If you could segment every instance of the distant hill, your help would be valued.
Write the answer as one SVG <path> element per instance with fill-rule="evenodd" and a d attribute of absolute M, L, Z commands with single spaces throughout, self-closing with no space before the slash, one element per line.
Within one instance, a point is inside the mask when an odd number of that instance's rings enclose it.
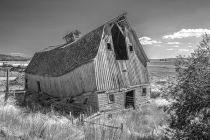
<path fill-rule="evenodd" d="M 174 62 L 178 59 L 176 58 L 163 58 L 161 59 L 149 59 L 151 63 L 152 62 Z"/>
<path fill-rule="evenodd" d="M 16 56 L 8 55 L 0 54 L 0 61 L 26 61 L 31 60 L 31 57 L 26 57 Z"/>

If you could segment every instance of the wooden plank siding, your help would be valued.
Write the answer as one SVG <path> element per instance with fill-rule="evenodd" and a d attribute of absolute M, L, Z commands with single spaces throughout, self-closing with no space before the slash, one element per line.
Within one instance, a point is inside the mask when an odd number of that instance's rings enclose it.
<path fill-rule="evenodd" d="M 131 52 L 129 49 L 128 43 L 132 44 L 133 47 L 140 47 L 135 43 L 134 38 L 132 34 L 129 30 L 125 30 L 126 34 L 127 52 L 128 52 L 129 60 L 117 60 L 115 59 L 115 55 L 112 43 L 112 39 L 110 35 L 110 29 L 106 29 L 107 32 L 103 32 L 103 36 L 104 36 L 108 35 L 110 39 L 112 50 L 108 50 L 107 47 L 107 43 L 106 43 L 104 38 L 102 38 L 97 56 L 94 60 L 96 76 L 96 80 L 97 90 L 101 91 L 102 90 L 110 90 L 120 88 L 127 88 L 131 86 L 144 84 L 148 84 L 149 83 L 147 75 L 147 70 L 140 61 L 136 55 L 135 51 Z"/>
<path fill-rule="evenodd" d="M 102 93 L 98 94 L 98 99 L 99 111 L 102 111 L 114 109 L 124 109 L 125 107 L 125 96 L 128 91 L 134 90 L 134 95 L 135 101 L 134 99 L 135 108 L 137 108 L 142 105 L 146 104 L 147 102 L 150 98 L 150 86 L 148 85 L 143 85 L 145 86 L 141 86 L 134 88 L 130 88 L 125 91 L 118 92 L 112 93 L 110 94 L 114 94 L 115 102 L 113 103 L 109 103 L 108 94 L 110 93 Z M 146 88 L 146 96 L 143 96 L 142 94 L 143 88 Z"/>
<path fill-rule="evenodd" d="M 150 98 L 150 86 L 141 86 L 143 87 L 139 87 L 135 89 L 135 96 L 136 102 L 135 100 L 136 106 L 137 107 L 138 107 L 147 103 L 147 102 Z M 146 96 L 142 96 L 143 90 L 143 88 L 146 88 Z"/>
<path fill-rule="evenodd" d="M 98 99 L 99 111 L 101 111 L 113 109 L 123 109 L 124 107 L 124 92 L 118 92 L 114 93 L 111 94 L 114 94 L 115 102 L 111 103 L 109 103 L 108 98 L 108 93 L 104 93 L 98 94 Z"/>
<path fill-rule="evenodd" d="M 38 91 L 37 85 L 37 81 L 40 81 L 41 91 L 55 97 L 59 97 L 74 96 L 80 95 L 83 93 L 91 92 L 96 91 L 96 87 L 95 74 L 94 62 L 93 61 L 89 61 L 91 62 L 86 63 L 66 74 L 58 77 L 45 77 L 36 75 L 28 74 L 26 72 L 26 77 L 28 80 L 28 87 L 31 91 L 36 92 Z"/>

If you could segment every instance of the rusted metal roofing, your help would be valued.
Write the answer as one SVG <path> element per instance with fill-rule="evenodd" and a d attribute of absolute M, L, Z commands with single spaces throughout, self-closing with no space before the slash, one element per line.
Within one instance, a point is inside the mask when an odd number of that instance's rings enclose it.
<path fill-rule="evenodd" d="M 75 42 L 68 44 L 61 45 L 61 46 L 54 49 L 48 51 L 36 52 L 30 63 L 26 69 L 25 72 L 31 74 L 43 76 L 50 76 L 54 77 L 62 75 L 85 63 L 94 59 L 97 54 L 100 43 L 104 25 L 96 29 L 85 35 Z"/>

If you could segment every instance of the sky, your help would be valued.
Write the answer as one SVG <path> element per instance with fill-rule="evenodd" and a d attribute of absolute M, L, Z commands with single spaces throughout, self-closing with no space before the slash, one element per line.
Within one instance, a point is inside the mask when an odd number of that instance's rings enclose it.
<path fill-rule="evenodd" d="M 210 0 L 0 0 L 0 54 L 7 54 L 25 56 L 32 56 L 37 52 L 47 47 L 65 43 L 64 36 L 77 28 L 83 35 L 91 31 L 121 14 L 126 12 L 128 21 L 131 27 L 135 30 L 144 49 L 149 59 L 170 58 L 176 57 L 180 54 L 186 56 L 190 55 L 202 39 L 202 34 L 205 32 L 210 34 L 210 20 L 209 16 L 210 10 Z"/>

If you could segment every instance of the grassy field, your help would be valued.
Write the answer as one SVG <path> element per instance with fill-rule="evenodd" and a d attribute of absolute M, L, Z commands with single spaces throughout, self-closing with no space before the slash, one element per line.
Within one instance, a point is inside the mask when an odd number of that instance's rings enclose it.
<path fill-rule="evenodd" d="M 40 106 L 39 111 L 33 109 L 28 107 L 20 107 L 16 105 L 14 99 L 10 98 L 7 105 L 3 105 L 3 102 L 0 103 L 0 139 L 5 139 L 38 140 L 72 140 L 109 140 L 156 140 L 164 138 L 164 130 L 163 128 L 167 126 L 167 122 L 168 118 L 167 114 L 154 103 L 143 106 L 136 111 L 132 110 L 124 110 L 114 115 L 111 119 L 106 117 L 106 115 L 100 117 L 96 124 L 92 124 L 88 123 L 81 124 L 76 118 L 74 123 L 72 124 L 71 120 L 69 120 L 68 115 L 62 115 L 58 113 L 52 109 L 47 109 Z M 123 123 L 123 129 L 118 129 L 107 127 L 103 125 L 96 125 L 100 123 L 115 127 L 119 126 L 119 124 Z M 1 93 L 0 98 L 1 102 L 4 97 Z M 36 107 L 40 105 L 37 104 Z"/>
<path fill-rule="evenodd" d="M 149 62 L 148 65 L 148 71 L 150 75 L 165 76 L 175 76 L 176 73 L 175 68 L 174 62 Z"/>
<path fill-rule="evenodd" d="M 10 97 L 8 102 L 5 106 L 3 102 L 4 98 L 4 92 L 0 92 L 0 140 L 43 140 L 103 140 L 166 140 L 165 128 L 167 128 L 168 124 L 169 117 L 166 112 L 163 111 L 162 107 L 168 104 L 168 102 L 158 97 L 167 90 L 165 90 L 168 85 L 168 81 L 172 81 L 170 77 L 173 77 L 175 74 L 175 68 L 171 65 L 166 66 L 164 65 L 153 65 L 149 64 L 148 67 L 149 72 L 153 98 L 151 99 L 149 104 L 142 106 L 135 111 L 131 109 L 121 111 L 112 115 L 111 119 L 108 114 L 104 115 L 100 115 L 98 119 L 92 123 L 86 122 L 81 123 L 77 118 L 74 118 L 73 124 L 68 114 L 61 112 L 56 112 L 53 108 L 49 108 L 43 107 L 37 103 L 33 103 L 23 106 L 19 106 L 14 98 Z M 121 124 L 123 124 L 123 128 L 121 129 Z M 2 87 L 6 86 L 3 83 Z M 103 125 L 113 126 L 109 127 Z M 14 87 L 15 85 L 10 86 Z"/>

